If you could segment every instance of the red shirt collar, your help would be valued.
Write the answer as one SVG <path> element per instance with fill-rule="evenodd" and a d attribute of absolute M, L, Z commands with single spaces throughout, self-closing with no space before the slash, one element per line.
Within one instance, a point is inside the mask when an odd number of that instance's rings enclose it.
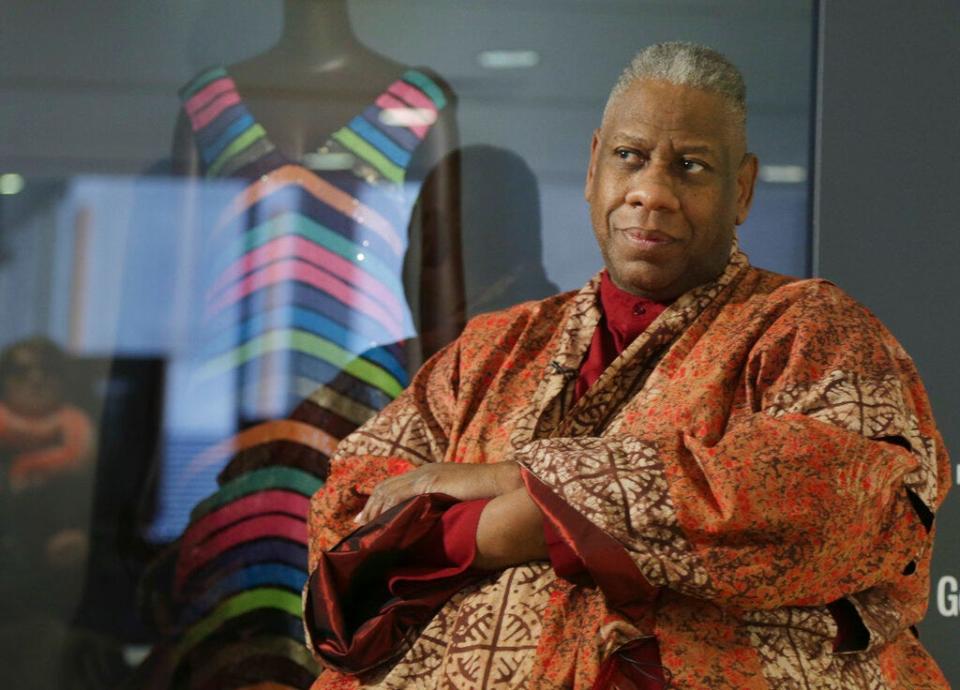
<path fill-rule="evenodd" d="M 612 336 L 618 353 L 624 349 L 640 334 L 668 307 L 671 302 L 658 302 L 626 292 L 615 285 L 605 269 L 601 274 L 599 294 L 601 307 L 604 317 L 605 327 Z"/>

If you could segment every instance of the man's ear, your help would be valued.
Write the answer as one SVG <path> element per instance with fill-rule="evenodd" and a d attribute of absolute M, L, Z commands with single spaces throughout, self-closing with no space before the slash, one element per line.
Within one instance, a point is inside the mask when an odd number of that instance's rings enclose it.
<path fill-rule="evenodd" d="M 746 153 L 740 165 L 737 175 L 737 206 L 736 225 L 740 225 L 747 219 L 754 195 L 755 185 L 758 173 L 758 160 L 755 154 Z"/>
<path fill-rule="evenodd" d="M 596 129 L 593 133 L 591 144 L 590 159 L 588 166 L 584 191 L 584 197 L 589 203 L 591 196 L 591 190 L 594 178 L 599 146 L 599 136 L 600 130 Z"/>

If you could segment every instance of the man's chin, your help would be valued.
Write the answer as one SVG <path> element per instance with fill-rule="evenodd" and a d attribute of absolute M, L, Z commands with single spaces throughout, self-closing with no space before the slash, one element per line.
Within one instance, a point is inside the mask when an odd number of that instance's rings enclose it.
<path fill-rule="evenodd" d="M 678 282 L 678 276 L 673 272 L 669 272 L 647 265 L 637 266 L 626 266 L 621 270 L 608 270 L 613 281 L 620 289 L 637 296 L 660 301 L 674 298 L 673 289 Z"/>

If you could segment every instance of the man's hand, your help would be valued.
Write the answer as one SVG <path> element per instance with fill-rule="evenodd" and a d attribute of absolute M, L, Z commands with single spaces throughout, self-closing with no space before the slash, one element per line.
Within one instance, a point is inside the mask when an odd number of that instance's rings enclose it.
<path fill-rule="evenodd" d="M 405 474 L 387 479 L 376 486 L 362 511 L 354 518 L 357 523 L 364 524 L 390 508 L 414 496 L 429 493 L 444 493 L 462 501 L 501 496 L 522 487 L 519 467 L 514 461 L 487 464 L 430 463 Z"/>

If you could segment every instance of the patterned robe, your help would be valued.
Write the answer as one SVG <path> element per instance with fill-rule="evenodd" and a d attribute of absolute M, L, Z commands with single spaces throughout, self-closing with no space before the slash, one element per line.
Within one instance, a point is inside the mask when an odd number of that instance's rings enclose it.
<path fill-rule="evenodd" d="M 737 690 L 771 688 L 947 688 L 941 672 L 910 629 L 926 612 L 934 515 L 950 482 L 950 465 L 919 377 L 908 355 L 873 315 L 825 280 L 793 280 L 751 266 L 738 250 L 719 279 L 684 294 L 620 355 L 573 406 L 573 383 L 600 317 L 596 277 L 584 289 L 475 318 L 458 340 L 427 363 L 400 397 L 340 445 L 326 485 L 311 499 L 310 569 L 354 527 L 352 519 L 378 481 L 428 462 L 484 463 L 511 459 L 520 462 L 528 491 L 553 526 L 587 565 L 595 585 L 577 585 L 558 577 L 545 561 L 509 568 L 457 592 L 421 630 L 413 631 L 399 658 L 362 678 L 325 670 L 313 688 L 591 688 L 603 660 L 630 641 L 656 635 L 670 687 Z M 826 605 L 842 599 L 870 634 L 866 648 L 835 652 L 837 625 Z"/>

